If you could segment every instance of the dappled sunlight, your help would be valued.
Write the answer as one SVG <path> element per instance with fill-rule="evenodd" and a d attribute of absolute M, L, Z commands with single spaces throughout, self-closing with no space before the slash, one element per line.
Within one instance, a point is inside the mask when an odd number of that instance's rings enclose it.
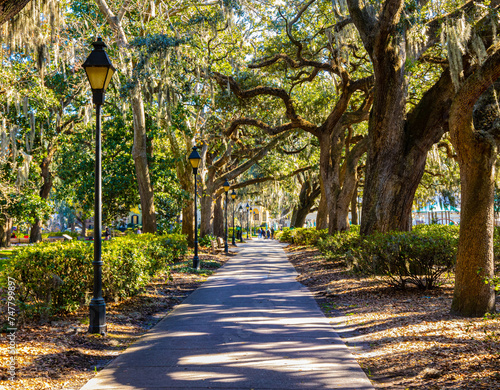
<path fill-rule="evenodd" d="M 351 390 L 372 389 L 371 385 L 351 354 L 332 329 L 328 320 L 320 311 L 309 292 L 295 280 L 297 274 L 284 255 L 280 246 L 271 241 L 258 245 L 252 244 L 231 260 L 203 285 L 178 306 L 147 335 L 139 340 L 114 362 L 108 373 L 114 372 L 113 382 L 127 385 L 137 383 L 138 387 L 197 388 L 217 387 L 233 389 L 265 388 L 270 389 L 330 389 L 340 386 Z M 267 252 L 276 247 L 278 255 L 264 256 L 258 250 Z M 139 382 L 137 376 L 148 376 Z M 94 389 L 89 387 L 82 390 Z"/>
<path fill-rule="evenodd" d="M 207 371 L 208 372 L 192 371 L 183 371 L 179 372 L 175 372 L 168 375 L 172 378 L 177 381 L 196 381 L 203 380 L 201 381 L 209 380 L 218 383 L 235 383 L 246 379 L 244 376 L 235 374 L 219 373 Z"/>

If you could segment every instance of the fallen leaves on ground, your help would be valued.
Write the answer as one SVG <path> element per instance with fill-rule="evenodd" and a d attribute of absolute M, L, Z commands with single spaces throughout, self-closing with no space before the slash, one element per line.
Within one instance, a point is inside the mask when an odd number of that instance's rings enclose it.
<path fill-rule="evenodd" d="M 413 389 L 425 390 L 440 389 L 500 389 L 500 316 L 472 319 L 449 315 L 453 290 L 453 281 L 450 275 L 438 289 L 424 291 L 410 289 L 399 291 L 385 286 L 382 280 L 360 276 L 348 271 L 342 263 L 326 260 L 319 251 L 311 248 L 288 247 L 288 257 L 300 275 L 297 279 L 312 291 L 325 314 L 330 318 L 335 329 L 351 349 L 359 363 L 377 388 L 398 390 Z"/>
<path fill-rule="evenodd" d="M 108 334 L 104 336 L 88 334 L 88 307 L 62 318 L 53 319 L 50 323 L 41 325 L 35 322 L 26 324 L 16 332 L 16 380 L 8 381 L 7 365 L 8 353 L 5 332 L 0 339 L 0 378 L 2 382 L 0 389 L 25 390 L 40 390 L 79 389 L 101 369 L 116 357 L 128 346 L 153 326 L 208 278 L 206 273 L 190 273 L 186 271 L 190 261 L 173 266 L 171 274 L 166 277 L 158 277 L 139 295 L 118 303 L 106 302 L 106 321 Z M 203 269 L 214 270 L 227 261 L 227 256 L 199 253 Z"/>

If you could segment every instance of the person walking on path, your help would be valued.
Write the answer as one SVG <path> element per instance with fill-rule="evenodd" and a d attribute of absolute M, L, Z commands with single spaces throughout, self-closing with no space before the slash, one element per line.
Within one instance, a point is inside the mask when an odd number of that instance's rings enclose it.
<path fill-rule="evenodd" d="M 238 246 L 238 253 L 154 327 L 96 375 L 80 390 L 130 389 L 219 389 L 242 390 L 254 389 L 281 390 L 332 389 L 355 390 L 374 390 L 373 386 L 350 352 L 321 311 L 309 290 L 297 281 L 297 273 L 286 257 L 281 243 L 269 240 L 251 242 Z"/>

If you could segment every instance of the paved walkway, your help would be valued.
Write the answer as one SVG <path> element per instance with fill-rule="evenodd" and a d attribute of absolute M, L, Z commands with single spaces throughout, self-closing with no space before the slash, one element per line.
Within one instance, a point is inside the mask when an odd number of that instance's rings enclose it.
<path fill-rule="evenodd" d="M 240 245 L 238 254 L 167 316 L 85 385 L 81 390 L 116 389 L 122 390 L 135 389 L 252 389 L 256 390 L 273 389 L 341 389 L 364 390 L 373 388 L 366 376 L 320 310 L 309 291 L 295 280 L 297 273 L 288 261 L 280 243 L 270 240 L 255 240 Z"/>

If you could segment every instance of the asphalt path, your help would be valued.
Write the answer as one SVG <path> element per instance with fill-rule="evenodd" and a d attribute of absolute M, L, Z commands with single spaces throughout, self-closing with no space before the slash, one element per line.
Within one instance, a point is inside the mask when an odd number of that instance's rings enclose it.
<path fill-rule="evenodd" d="M 257 239 L 238 245 L 237 254 L 154 327 L 88 382 L 81 390 L 178 389 L 288 390 L 325 389 L 366 390 L 374 388 L 350 352 L 321 311 L 309 290 L 296 281 L 297 274 L 284 252 L 282 243 L 272 240 Z"/>

